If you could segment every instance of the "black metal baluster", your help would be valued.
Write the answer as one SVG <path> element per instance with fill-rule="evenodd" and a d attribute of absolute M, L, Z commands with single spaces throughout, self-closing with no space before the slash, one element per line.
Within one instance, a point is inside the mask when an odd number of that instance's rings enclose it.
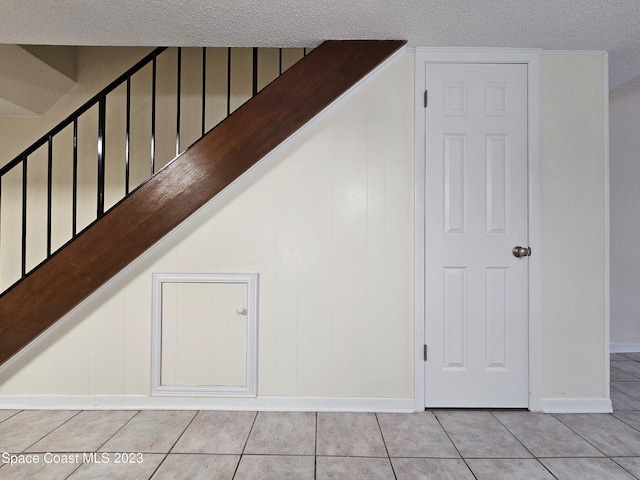
<path fill-rule="evenodd" d="M 77 198 L 78 176 L 78 118 L 76 117 L 73 121 L 73 144 L 72 189 L 72 238 L 75 238 L 77 231 Z"/>
<path fill-rule="evenodd" d="M 231 86 L 231 47 L 228 47 L 227 64 L 227 118 L 230 114 L 230 108 Z"/>
<path fill-rule="evenodd" d="M 48 152 L 47 163 L 47 212 L 46 239 L 47 259 L 53 254 L 53 179 L 55 135 L 73 123 L 72 222 L 72 239 L 77 236 L 79 228 L 79 155 L 79 117 L 97 104 L 98 109 L 97 156 L 97 196 L 96 215 L 98 220 L 104 216 L 106 199 L 106 148 L 107 94 L 126 82 L 125 171 L 125 197 L 131 194 L 132 130 L 132 83 L 131 76 L 152 63 L 150 155 L 150 163 L 151 177 L 156 173 L 156 118 L 158 110 L 158 84 L 157 55 L 165 49 L 157 49 L 87 102 L 8 164 L 0 168 L 0 190 L 3 186 L 4 174 L 22 162 L 22 179 L 21 274 L 23 279 L 28 273 L 28 254 L 30 250 L 27 237 L 30 230 L 29 221 L 34 219 L 29 215 L 28 188 L 28 158 L 47 143 Z M 182 149 L 181 135 L 182 125 L 181 121 L 182 105 L 181 93 L 182 85 L 182 48 L 177 48 L 176 143 L 176 156 Z M 207 48 L 202 46 L 201 136 L 205 135 L 207 127 Z M 233 47 L 227 47 L 227 116 L 232 114 L 232 77 Z M 252 96 L 258 94 L 260 77 L 259 66 L 260 49 L 256 46 L 252 50 Z M 285 60 L 283 49 L 278 48 L 278 75 L 283 73 Z M 304 47 L 303 57 L 313 49 Z M 5 184 L 4 193 L 6 198 L 7 192 Z"/>
<path fill-rule="evenodd" d="M 98 106 L 98 150 L 97 195 L 97 218 L 100 219 L 104 214 L 105 173 L 105 143 L 106 105 L 106 96 L 102 96 L 99 101 Z"/>
<path fill-rule="evenodd" d="M 23 279 L 26 275 L 26 263 L 27 231 L 27 160 L 28 156 L 23 156 L 22 159 L 22 233 L 21 246 L 22 250 L 21 265 L 21 275 Z"/>
<path fill-rule="evenodd" d="M 253 62 L 252 71 L 253 69 L 252 76 L 252 96 L 256 95 L 258 91 L 258 48 L 253 46 Z"/>
<path fill-rule="evenodd" d="M 53 136 L 49 134 L 48 145 L 48 158 L 47 167 L 48 171 L 47 178 L 47 258 L 51 256 L 52 234 L 52 195 L 53 153 Z"/>
<path fill-rule="evenodd" d="M 125 196 L 129 196 L 130 186 L 130 125 L 131 115 L 130 117 L 131 109 L 131 77 L 128 77 L 126 83 L 126 117 L 125 122 L 126 126 L 125 139 Z"/>
<path fill-rule="evenodd" d="M 7 185 L 2 185 L 6 175 L 15 168 L 20 169 L 22 174 L 21 191 L 17 193 L 18 208 L 20 208 L 21 224 L 18 228 L 20 238 L 20 268 L 21 280 L 30 273 L 28 256 L 30 249 L 27 238 L 31 230 L 29 222 L 33 219 L 28 210 L 30 203 L 28 199 L 29 193 L 29 158 L 47 144 L 47 200 L 46 241 L 47 259 L 53 255 L 53 169 L 55 136 L 71 125 L 73 130 L 72 161 L 72 201 L 71 238 L 77 237 L 79 226 L 78 220 L 79 214 L 78 198 L 79 194 L 79 117 L 97 105 L 98 109 L 97 161 L 97 197 L 96 214 L 98 218 L 103 217 L 106 197 L 106 96 L 111 92 L 126 82 L 127 86 L 127 104 L 125 162 L 126 195 L 130 195 L 131 129 L 131 76 L 153 62 L 153 84 L 152 135 L 152 170 L 155 170 L 155 137 L 156 83 L 157 79 L 156 56 L 167 48 L 156 49 L 86 102 L 65 119 L 40 138 L 25 150 L 6 164 L 0 167 L 0 188 L 5 197 L 4 207 L 6 207 Z M 203 48 L 203 79 L 205 78 L 206 52 Z"/>
<path fill-rule="evenodd" d="M 153 176 L 155 172 L 155 133 L 156 123 L 155 119 L 156 113 L 156 82 L 157 64 L 157 60 L 155 56 L 152 61 L 152 102 L 151 109 L 152 107 L 151 116 L 151 176 Z"/>
<path fill-rule="evenodd" d="M 201 138 L 205 133 L 205 128 L 206 106 L 206 67 L 207 51 L 206 47 L 202 47 L 202 99 L 201 122 Z"/>
<path fill-rule="evenodd" d="M 175 156 L 179 155 L 180 151 L 180 131 L 181 109 L 181 74 L 182 62 L 181 47 L 178 47 L 177 52 L 177 80 L 176 107 L 177 111 L 176 126 L 176 147 Z"/>

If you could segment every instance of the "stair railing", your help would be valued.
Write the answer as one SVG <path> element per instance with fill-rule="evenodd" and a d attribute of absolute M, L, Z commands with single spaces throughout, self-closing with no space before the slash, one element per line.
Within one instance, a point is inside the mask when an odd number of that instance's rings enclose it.
<path fill-rule="evenodd" d="M 0 242 L 0 265 L 2 260 L 15 262 L 20 258 L 19 265 L 14 265 L 16 272 L 3 278 L 1 265 L 0 267 L 0 297 L 24 279 L 145 183 L 188 148 L 182 145 L 181 116 L 183 108 L 183 101 L 181 92 L 184 72 L 182 48 L 172 48 L 160 47 L 155 49 L 8 163 L 0 168 L 0 230 L 10 228 L 16 234 L 13 242 Z M 150 121 L 150 137 L 148 173 L 146 177 L 132 185 L 131 172 L 131 140 L 133 125 L 132 83 L 147 66 L 151 66 Z M 126 92 L 125 118 L 120 120 L 124 125 L 124 192 L 120 199 L 106 207 L 105 200 L 107 134 L 109 125 L 107 117 L 108 105 L 114 91 L 125 88 Z M 161 164 L 157 162 L 156 149 L 158 130 L 157 99 L 158 62 L 161 57 L 172 53 L 177 56 L 175 75 L 175 157 Z M 52 239 L 54 203 L 54 162 L 61 162 L 53 149 L 64 132 L 71 137 L 71 158 L 65 161 L 71 163 L 71 217 L 70 228 L 66 240 L 55 245 Z M 35 156 L 44 157 L 46 149 L 46 226 L 43 230 L 46 237 L 46 247 L 41 245 L 39 257 L 29 259 L 29 235 L 37 234 L 29 231 L 29 173 Z M 232 48 L 226 48 L 226 114 L 213 126 L 209 125 L 207 117 L 207 62 L 209 47 L 201 49 L 201 107 L 200 126 L 196 142 L 233 112 L 232 99 Z M 78 213 L 79 205 L 91 200 L 86 199 L 79 190 L 79 169 L 89 161 L 95 161 L 95 217 L 84 225 L 79 224 Z M 93 123 L 95 118 L 96 148 L 93 160 L 82 158 L 79 147 L 79 127 L 82 122 Z M 251 53 L 251 92 L 247 99 L 257 95 L 259 88 L 259 62 L 262 49 L 252 48 Z M 265 85 L 278 76 L 286 69 L 283 52 L 293 52 L 299 58 L 307 54 L 307 49 L 280 49 L 277 53 L 277 74 L 266 82 L 262 79 Z M 13 217 L 19 217 L 19 222 L 2 222 L 2 213 L 10 213 L 2 208 L 16 208 L 20 210 L 19 216 L 15 211 L 11 212 Z M 17 243 L 20 253 L 3 251 L 7 243 Z M 9 194 L 17 192 L 18 198 L 9 198 Z"/>

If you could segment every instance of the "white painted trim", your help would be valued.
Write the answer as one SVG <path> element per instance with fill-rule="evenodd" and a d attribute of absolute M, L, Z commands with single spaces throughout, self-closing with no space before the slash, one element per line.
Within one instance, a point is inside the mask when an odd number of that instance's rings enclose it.
<path fill-rule="evenodd" d="M 151 344 L 151 396 L 192 396 L 215 397 L 256 397 L 258 386 L 258 320 L 258 274 L 218 273 L 152 273 L 152 313 Z M 246 386 L 237 387 L 233 386 L 190 386 L 162 385 L 161 381 L 162 371 L 162 288 L 164 283 L 218 283 L 247 284 L 247 314 L 246 359 Z"/>
<path fill-rule="evenodd" d="M 543 50 L 541 54 L 546 55 L 592 55 L 605 54 L 608 52 L 601 50 Z"/>
<path fill-rule="evenodd" d="M 415 320 L 415 368 L 414 393 L 416 401 L 416 409 L 424 410 L 426 405 L 425 394 L 425 375 L 424 346 L 426 342 L 425 320 L 426 316 L 426 297 L 425 293 L 426 281 L 426 214 L 425 210 L 426 202 L 426 171 L 425 154 L 426 150 L 425 125 L 424 94 L 424 88 L 426 84 L 424 62 L 419 62 L 420 50 L 416 48 L 414 61 L 415 115 L 414 125 L 415 131 L 414 139 L 415 145 L 414 165 L 415 185 L 414 204 L 415 226 L 414 255 L 414 294 L 415 304 L 414 308 Z"/>
<path fill-rule="evenodd" d="M 611 309 L 610 294 L 611 275 L 610 274 L 611 260 L 610 235 L 611 237 L 610 206 L 610 167 L 609 126 L 610 122 L 609 115 L 609 83 L 608 52 L 598 52 L 603 55 L 603 82 L 604 130 L 604 139 L 605 149 L 604 153 L 605 199 L 604 218 L 605 226 L 605 276 L 604 281 L 605 285 L 605 333 L 604 337 L 605 365 L 605 379 L 604 388 L 608 393 L 610 386 L 610 314 Z"/>
<path fill-rule="evenodd" d="M 6 395 L 0 397 L 0 409 L 48 409 L 52 410 L 71 409 L 94 410 L 155 410 L 159 409 L 170 410 L 190 410 L 283 411 L 311 411 L 368 412 L 412 413 L 416 411 L 414 398 L 372 398 L 350 397 L 278 397 L 234 398 L 172 397 L 157 397 L 137 395 Z"/>
<path fill-rule="evenodd" d="M 529 63 L 538 59 L 543 50 L 539 49 L 496 48 L 444 48 L 416 47 L 416 69 L 420 63 L 417 59 L 422 58 L 422 63 L 426 62 L 437 63 Z"/>
<path fill-rule="evenodd" d="M 529 160 L 529 241 L 533 254 L 529 259 L 529 410 L 536 411 L 541 410 L 542 386 L 542 260 L 543 256 L 542 245 L 542 210 L 541 187 L 541 105 L 540 84 L 541 80 L 540 63 L 540 51 L 536 53 L 530 53 L 528 59 L 528 68 Z"/>
<path fill-rule="evenodd" d="M 415 120 L 414 124 L 415 132 L 414 138 L 415 142 L 415 221 L 414 264 L 415 334 L 416 338 L 415 357 L 415 388 L 416 407 L 426 408 L 425 390 L 426 386 L 425 379 L 426 367 L 424 359 L 424 355 L 421 351 L 426 343 L 426 296 L 425 292 L 426 282 L 426 199 L 426 164 L 425 160 L 426 150 L 424 96 L 424 89 L 426 85 L 426 77 L 424 64 L 426 60 L 421 49 L 416 47 L 414 72 L 415 80 Z"/>
<path fill-rule="evenodd" d="M 546 413 L 612 413 L 613 411 L 611 400 L 606 398 L 543 398 L 540 400 L 541 412 Z"/>
<path fill-rule="evenodd" d="M 610 353 L 631 353 L 640 352 L 640 343 L 610 343 Z"/>
<path fill-rule="evenodd" d="M 429 48 L 417 47 L 415 58 L 415 92 L 416 97 L 415 138 L 416 152 L 415 156 L 416 186 L 415 288 L 416 334 L 416 401 L 421 400 L 424 407 L 425 367 L 422 358 L 422 346 L 425 340 L 425 299 L 424 284 L 425 280 L 424 261 L 425 233 L 424 227 L 425 217 L 424 201 L 425 195 L 425 156 L 426 148 L 424 136 L 425 120 L 423 101 L 423 94 L 426 81 L 424 64 L 428 62 L 433 63 L 524 63 L 528 65 L 528 140 L 529 196 L 529 241 L 533 254 L 529 259 L 529 410 L 540 411 L 542 390 L 542 319 L 541 296 L 542 289 L 541 278 L 542 265 L 541 198 L 541 169 L 540 146 L 541 125 L 540 82 L 540 49 L 482 48 Z M 418 335 L 422 335 L 419 342 Z"/>

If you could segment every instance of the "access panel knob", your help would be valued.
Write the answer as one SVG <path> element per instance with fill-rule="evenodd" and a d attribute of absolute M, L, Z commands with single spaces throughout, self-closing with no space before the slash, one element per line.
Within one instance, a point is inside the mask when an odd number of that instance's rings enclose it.
<path fill-rule="evenodd" d="M 517 246 L 513 248 L 512 252 L 514 256 L 519 258 L 522 257 L 526 257 L 531 255 L 531 249 L 528 247 L 525 247 Z"/>

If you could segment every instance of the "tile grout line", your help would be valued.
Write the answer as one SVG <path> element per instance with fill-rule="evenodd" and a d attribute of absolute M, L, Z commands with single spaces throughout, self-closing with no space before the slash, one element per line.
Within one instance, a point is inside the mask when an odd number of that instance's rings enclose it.
<path fill-rule="evenodd" d="M 256 422 L 259 412 L 255 412 L 254 418 L 250 429 L 248 433 L 237 463 L 234 473 L 231 480 L 235 479 L 241 462 L 244 455 L 245 450 L 252 432 Z"/>
<path fill-rule="evenodd" d="M 610 370 L 613 369 L 638 379 L 639 382 L 640 380 L 640 374 L 628 372 L 617 366 L 613 365 L 611 365 L 611 362 L 615 362 L 615 360 L 611 361 L 610 362 Z M 631 359 L 627 361 L 619 361 L 617 362 L 630 363 L 634 363 L 639 365 L 640 367 L 640 361 L 639 361 Z"/>
<path fill-rule="evenodd" d="M 384 459 L 389 457 L 374 456 L 370 455 L 355 455 L 338 454 L 334 455 L 318 455 L 319 458 L 324 458 L 359 459 Z M 447 459 L 449 460 L 454 459 L 458 459 L 460 458 L 440 457 L 426 457 L 404 456 L 393 457 L 393 458 L 412 459 L 423 459 L 421 458 L 430 459 Z"/>
<path fill-rule="evenodd" d="M 464 463 L 468 470 L 472 474 L 473 478 L 477 480 L 478 478 L 469 465 L 465 457 L 463 457 L 460 451 L 448 432 L 436 414 L 432 410 L 430 412 L 436 420 L 455 449 L 459 456 L 459 457 Z"/>
<path fill-rule="evenodd" d="M 623 391 L 617 384 L 634 384 L 640 384 L 640 379 L 633 381 L 613 381 L 609 383 L 617 385 L 611 385 L 611 389 L 612 388 L 620 392 L 625 393 L 630 396 L 633 396 L 637 393 L 631 394 Z M 640 397 L 636 399 L 640 400 Z"/>
<path fill-rule="evenodd" d="M 24 412 L 26 410 L 16 410 L 16 412 L 12 415 L 11 415 L 0 422 L 0 424 L 12 418 L 20 413 Z M 7 464 L 1 462 L 0 467 L 1 468 Z"/>
<path fill-rule="evenodd" d="M 391 460 L 390 454 L 384 436 L 380 423 L 378 416 L 378 413 L 374 413 L 374 416 L 376 420 L 378 426 L 385 450 L 387 454 L 387 458 L 391 467 L 393 475 L 395 480 L 397 480 L 397 475 L 392 461 Z"/>
<path fill-rule="evenodd" d="M 244 456 L 259 457 L 313 457 L 313 454 L 289 453 L 279 453 L 248 453 Z M 175 455 L 193 455 L 226 456 L 237 456 L 237 454 L 221 453 L 190 453 L 184 452 L 182 453 L 176 453 Z M 376 458 L 375 456 L 370 458 Z"/>
<path fill-rule="evenodd" d="M 12 418 L 20 413 L 27 411 L 25 410 L 16 410 L 16 412 L 8 417 L 1 421 L 0 420 L 0 424 L 1 424 L 6 421 Z"/>
<path fill-rule="evenodd" d="M 559 414 L 548 414 L 550 415 L 554 418 L 559 421 L 573 432 L 589 444 L 599 452 L 606 458 L 610 458 L 609 455 L 608 455 L 586 438 L 564 422 L 557 416 Z M 606 414 L 609 415 L 614 416 L 611 414 Z M 572 457 L 570 458 L 574 458 L 576 457 Z"/>
<path fill-rule="evenodd" d="M 616 414 L 615 410 L 613 413 L 609 414 L 608 415 L 613 418 L 620 422 L 624 425 L 636 431 L 640 432 L 640 429 L 637 428 L 629 424 L 625 421 L 615 415 Z"/>
<path fill-rule="evenodd" d="M 150 480 L 151 480 L 156 473 L 164 462 L 168 456 L 168 453 L 166 453 L 162 459 L 158 464 L 154 470 L 148 478 Z"/>
<path fill-rule="evenodd" d="M 612 462 L 613 462 L 621 468 L 626 472 L 636 479 L 638 479 L 638 476 L 635 475 L 631 472 L 625 467 L 619 463 L 615 460 L 614 461 L 614 457 L 609 457 Z M 630 458 L 634 458 L 636 457 L 632 457 Z"/>
<path fill-rule="evenodd" d="M 47 434 L 48 435 L 54 431 L 61 427 L 68 422 L 73 418 L 74 418 L 85 410 L 81 410 L 75 415 L 74 415 L 61 424 L 61 425 Z M 65 477 L 65 480 L 69 479 L 69 478 L 77 472 L 83 465 L 81 462 L 76 468 Z M 36 441 L 34 444 L 37 443 Z M 29 448 L 28 446 L 27 448 Z"/>
<path fill-rule="evenodd" d="M 97 453 L 102 446 L 103 446 L 118 432 L 136 416 L 141 412 L 139 410 L 128 420 L 102 444 L 96 448 L 95 453 Z M 68 479 L 73 475 L 86 464 L 80 462 L 77 467 L 65 478 Z M 88 410 L 80 410 L 78 414 L 68 419 L 66 423 L 76 416 L 83 412 L 85 412 Z M 59 425 L 61 426 L 57 428 L 59 428 L 63 425 Z M 54 431 L 50 432 L 51 433 Z"/>
<path fill-rule="evenodd" d="M 610 385 L 610 388 L 615 390 L 616 392 L 625 394 L 626 395 L 630 397 L 636 401 L 640 401 L 640 398 L 636 397 L 635 396 L 621 390 L 614 385 Z M 612 383 L 639 383 L 640 385 L 640 380 L 637 382 L 609 382 Z"/>
<path fill-rule="evenodd" d="M 640 401 L 640 400 L 619 390 L 614 387 L 610 387 L 610 393 L 612 389 L 614 391 L 619 395 L 624 395 L 622 396 L 627 397 L 630 399 L 635 403 L 639 403 Z M 636 412 L 640 411 L 640 408 L 632 409 L 615 409 L 615 407 L 613 413 L 620 412 Z"/>
<path fill-rule="evenodd" d="M 317 470 L 318 448 L 318 412 L 315 412 L 315 434 L 314 455 L 314 466 L 313 479 L 316 480 L 317 478 Z"/>
<path fill-rule="evenodd" d="M 195 420 L 197 416 L 201 413 L 201 410 L 197 410 L 196 412 L 191 419 L 187 424 L 183 430 L 177 437 L 175 441 L 172 446 L 171 446 L 167 452 L 167 455 L 171 453 L 176 446 L 180 439 L 183 437 L 187 430 Z"/>
<path fill-rule="evenodd" d="M 83 412 L 83 410 L 79 410 L 78 412 L 70 417 L 52 430 L 45 434 L 40 438 L 22 450 L 22 452 L 25 452 L 39 442 L 52 433 L 60 428 L 78 415 Z M 40 410 L 43 411 L 45 410 Z"/>
<path fill-rule="evenodd" d="M 129 423 L 137 416 L 139 415 L 141 411 L 139 409 L 136 413 L 119 428 L 104 442 L 95 450 L 96 453 L 107 443 L 119 432 Z"/>
<path fill-rule="evenodd" d="M 185 427 L 182 432 L 178 435 L 176 439 L 168 450 L 164 455 L 164 457 L 159 463 L 149 478 L 150 480 L 154 476 L 166 460 L 173 449 L 189 427 L 193 422 L 200 411 L 195 411 L 195 413 Z"/>
<path fill-rule="evenodd" d="M 611 363 L 615 363 L 615 365 L 610 365 L 608 370 L 615 370 L 614 374 L 615 373 L 623 373 L 627 375 L 636 379 L 637 380 L 630 380 L 633 381 L 640 382 L 640 371 L 636 371 L 640 366 L 640 362 L 619 362 L 621 361 L 615 362 L 609 362 Z M 621 366 L 628 364 L 635 364 L 632 373 L 626 370 Z"/>
<path fill-rule="evenodd" d="M 585 459 L 594 460 L 608 460 L 612 462 L 621 468 L 626 472 L 630 474 L 634 479 L 638 479 L 638 477 L 630 472 L 623 466 L 613 459 L 619 457 L 611 457 L 607 456 L 601 457 L 595 457 L 591 456 L 583 457 L 577 457 L 567 456 L 553 457 L 545 456 L 540 458 L 552 460 L 581 460 Z M 621 458 L 639 458 L 632 456 L 622 456 Z"/>
<path fill-rule="evenodd" d="M 66 478 L 65 476 L 65 480 L 69 479 L 72 475 L 73 475 L 81 468 L 83 464 L 78 464 L 78 465 Z"/>
<path fill-rule="evenodd" d="M 636 379 L 637 380 L 628 380 L 631 382 L 640 382 L 640 377 L 637 375 L 627 372 L 615 366 L 610 366 L 610 370 L 614 370 L 617 372 L 625 374 L 630 376 Z"/>
<path fill-rule="evenodd" d="M 628 423 L 628 422 L 621 418 L 617 416 L 616 417 L 616 413 L 623 413 L 614 411 L 612 415 L 615 418 L 620 421 L 624 424 L 637 431 L 640 432 L 640 428 L 637 427 Z"/>
<path fill-rule="evenodd" d="M 507 426 L 495 415 L 494 411 L 490 411 L 491 415 L 495 418 L 497 422 L 505 428 L 513 437 L 542 467 L 555 479 L 557 478 L 546 466 L 543 462 L 541 462 L 540 458 L 535 455 Z"/>

